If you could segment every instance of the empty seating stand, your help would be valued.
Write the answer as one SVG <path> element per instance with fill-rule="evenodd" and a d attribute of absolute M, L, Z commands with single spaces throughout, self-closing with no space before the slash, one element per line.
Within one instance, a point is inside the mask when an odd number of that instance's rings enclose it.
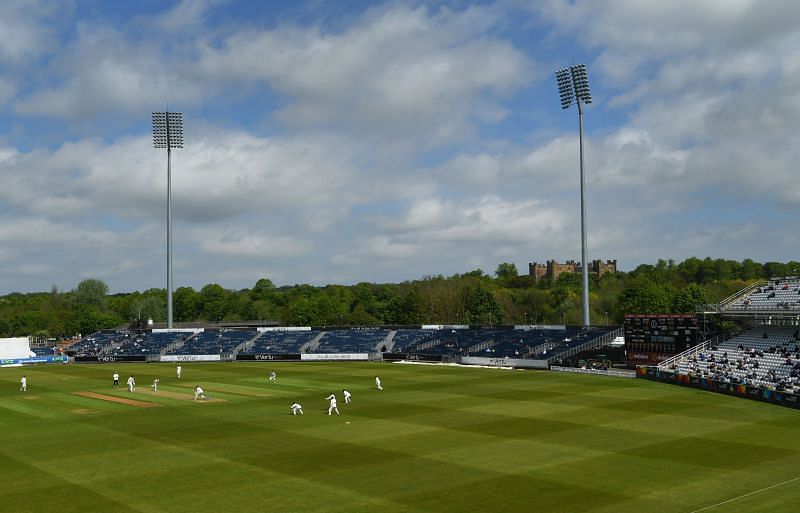
<path fill-rule="evenodd" d="M 380 348 L 387 338 L 390 332 L 388 329 L 373 328 L 360 329 L 334 330 L 324 331 L 315 353 L 368 353 Z"/>
<path fill-rule="evenodd" d="M 262 333 L 254 342 L 252 346 L 242 351 L 242 354 L 287 354 L 300 353 L 303 346 L 311 341 L 321 333 L 318 331 L 271 331 Z"/>
<path fill-rule="evenodd" d="M 126 330 L 120 330 L 118 331 L 102 331 L 93 333 L 84 337 L 78 342 L 73 344 L 67 348 L 68 353 L 82 356 L 93 356 L 101 354 L 125 341 L 133 333 Z"/>
<path fill-rule="evenodd" d="M 109 354 L 116 355 L 149 355 L 160 354 L 162 350 L 170 344 L 183 337 L 187 334 L 181 333 L 156 333 L 146 332 L 144 333 L 128 335 L 119 346 L 110 350 Z"/>
<path fill-rule="evenodd" d="M 483 328 L 481 329 L 408 329 L 398 330 L 394 337 L 393 352 L 404 353 L 461 355 L 518 358 L 547 359 L 562 351 L 580 345 L 609 331 L 604 328 L 594 328 L 587 330 L 572 328 L 560 329 L 538 328 L 529 329 Z"/>
<path fill-rule="evenodd" d="M 91 334 L 69 349 L 80 355 L 133 355 L 142 356 L 162 354 L 177 355 L 202 355 L 233 354 L 239 351 L 243 354 L 290 354 L 308 352 L 311 346 L 316 354 L 386 352 L 392 330 L 384 328 L 353 328 L 354 329 L 309 330 L 301 331 L 293 330 L 260 332 L 248 330 L 226 330 L 208 329 L 198 333 L 176 332 L 135 332 L 123 331 Z M 575 328 L 559 329 L 514 329 L 510 327 L 488 327 L 475 329 L 425 329 L 413 328 L 396 330 L 391 339 L 391 351 L 395 353 L 430 354 L 546 359 L 564 350 L 574 347 L 602 334 L 608 330 L 594 328 L 587 331 Z"/>
<path fill-rule="evenodd" d="M 257 333 L 253 331 L 233 330 L 205 330 L 205 331 L 192 335 L 179 347 L 169 352 L 168 354 L 183 355 L 190 355 L 194 354 L 198 355 L 231 353 L 240 345 L 256 337 Z"/>
<path fill-rule="evenodd" d="M 54 353 L 54 348 L 52 347 L 34 347 L 30 348 L 36 355 L 41 357 L 44 356 L 52 356 L 56 353 Z"/>

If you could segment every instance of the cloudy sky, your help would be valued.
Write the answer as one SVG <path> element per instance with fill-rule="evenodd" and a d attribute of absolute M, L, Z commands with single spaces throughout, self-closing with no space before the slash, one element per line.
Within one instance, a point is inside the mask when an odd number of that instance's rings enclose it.
<path fill-rule="evenodd" d="M 675 0 L 668 2 L 565 0 L 474 2 L 263 1 L 209 0 L 113 2 L 10 0 L 0 4 L 0 293 L 70 289 L 85 277 L 103 279 L 114 293 L 164 286 L 166 269 L 166 151 L 153 149 L 150 113 L 167 109 L 184 113 L 185 148 L 173 151 L 174 286 L 245 288 L 266 276 L 278 285 L 401 281 L 480 268 L 492 273 L 499 262 L 513 262 L 524 273 L 529 261 L 580 259 L 580 236 L 577 109 L 561 110 L 552 72 L 574 63 L 587 64 L 594 102 L 585 109 L 589 258 L 617 259 L 623 271 L 664 258 L 704 257 L 785 261 L 798 258 L 800 129 L 800 2 L 740 0 Z"/>

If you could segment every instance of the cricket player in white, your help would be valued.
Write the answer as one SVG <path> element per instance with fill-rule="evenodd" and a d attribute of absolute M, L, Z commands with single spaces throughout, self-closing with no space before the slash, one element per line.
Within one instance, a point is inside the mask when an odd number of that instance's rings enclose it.
<path fill-rule="evenodd" d="M 158 391 L 158 384 L 160 383 L 160 379 L 159 378 L 155 378 L 151 387 L 155 393 L 156 392 Z"/>
<path fill-rule="evenodd" d="M 115 370 L 112 377 L 113 379 L 113 387 L 116 388 L 119 386 L 119 373 Z"/>
<path fill-rule="evenodd" d="M 22 392 L 26 392 L 27 390 L 27 379 L 25 375 L 24 374 L 21 378 L 20 383 L 20 391 Z"/>
<path fill-rule="evenodd" d="M 178 365 L 176 369 L 177 379 L 179 380 L 181 379 L 181 375 L 182 369 L 181 365 Z"/>
<path fill-rule="evenodd" d="M 303 415 L 302 407 L 299 403 L 295 401 L 290 407 L 292 411 L 293 415 L 297 416 L 298 411 L 300 415 Z"/>
<path fill-rule="evenodd" d="M 330 402 L 328 411 L 328 415 L 331 415 L 334 410 L 338 416 L 339 415 L 339 411 L 337 407 L 337 402 L 336 398 L 334 394 L 330 394 L 326 399 L 330 400 Z"/>
<path fill-rule="evenodd" d="M 194 396 L 194 400 L 198 400 L 196 399 L 201 398 L 204 400 L 208 400 L 208 398 L 204 395 L 204 391 L 203 390 L 200 386 L 196 386 L 194 390 L 195 395 Z"/>
<path fill-rule="evenodd" d="M 379 376 L 376 375 L 375 378 L 375 382 L 377 390 L 383 390 L 381 385 L 381 381 L 379 377 Z"/>
<path fill-rule="evenodd" d="M 127 381 L 128 389 L 129 387 L 129 392 L 131 392 L 135 391 L 135 380 L 133 376 L 130 376 Z"/>
<path fill-rule="evenodd" d="M 351 402 L 351 395 L 349 391 L 345 390 L 343 390 L 343 395 L 345 404 L 347 404 Z"/>
<path fill-rule="evenodd" d="M 276 374 L 274 370 L 270 372 L 269 378 L 269 382 L 274 383 L 276 382 Z"/>

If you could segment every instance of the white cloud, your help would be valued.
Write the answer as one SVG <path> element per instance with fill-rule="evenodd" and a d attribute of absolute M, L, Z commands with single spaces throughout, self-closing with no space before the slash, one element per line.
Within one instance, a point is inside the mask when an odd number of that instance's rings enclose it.
<path fill-rule="evenodd" d="M 357 239 L 348 252 L 331 256 L 331 262 L 336 265 L 351 266 L 355 264 L 361 265 L 367 262 L 380 263 L 389 260 L 400 262 L 419 255 L 420 244 L 415 242 L 402 242 L 395 240 L 391 237 L 383 235 L 374 235 Z"/>
<path fill-rule="evenodd" d="M 799 205 L 800 185 L 793 175 L 797 157 L 794 125 L 800 110 L 798 59 L 800 3 L 788 1 L 778 2 L 769 10 L 756 0 L 716 1 L 637 2 L 626 0 L 603 2 L 553 0 L 540 5 L 538 11 L 554 23 L 561 38 L 576 35 L 600 53 L 592 70 L 599 86 L 594 102 L 604 102 L 603 92 L 609 91 L 607 105 L 634 109 L 628 122 L 604 138 L 604 147 L 592 146 L 592 165 L 610 185 L 650 189 L 641 196 L 662 205 L 670 203 L 691 209 L 686 192 L 708 189 L 708 200 L 727 198 L 731 201 L 775 201 L 789 205 Z"/>
<path fill-rule="evenodd" d="M 634 0 L 613 0 L 601 3 L 585 0 L 550 0 L 535 4 L 534 9 L 554 24 L 557 30 L 580 37 L 589 45 L 613 52 L 624 50 L 633 56 L 651 55 L 644 62 L 661 59 L 666 56 L 695 51 L 705 48 L 712 49 L 728 48 L 734 51 L 793 33 L 797 30 L 796 21 L 800 8 L 797 3 L 790 0 L 777 1 L 772 9 L 765 9 L 763 4 L 757 0 L 679 0 L 668 2 L 641 2 Z"/>
<path fill-rule="evenodd" d="M 14 95 L 16 91 L 16 86 L 10 81 L 1 77 L 0 78 L 0 107 L 4 106 Z"/>
<path fill-rule="evenodd" d="M 518 243 L 522 241 L 547 240 L 557 235 L 565 225 L 567 218 L 558 208 L 541 201 L 532 200 L 512 202 L 496 196 L 485 196 L 456 202 L 433 197 L 417 199 L 409 207 L 406 215 L 394 221 L 387 220 L 386 227 L 393 232 L 397 240 L 425 245 L 432 243 Z"/>
<path fill-rule="evenodd" d="M 198 66 L 208 78 L 227 82 L 240 80 L 263 81 L 288 98 L 290 103 L 277 115 L 284 123 L 301 126 L 334 124 L 338 126 L 380 128 L 385 135 L 419 133 L 439 141 L 462 137 L 473 118 L 490 122 L 505 116 L 498 99 L 524 85 L 531 77 L 530 59 L 508 43 L 486 33 L 496 18 L 492 10 L 475 6 L 456 12 L 444 9 L 431 14 L 424 6 L 414 9 L 395 4 L 390 7 L 373 9 L 343 31 L 334 33 L 318 28 L 281 27 L 271 31 L 253 30 L 232 35 L 217 46 L 202 47 Z"/>
<path fill-rule="evenodd" d="M 0 35 L 0 62 L 18 64 L 23 61 L 40 55 L 53 45 L 55 40 L 51 24 L 59 15 L 64 8 L 56 3 L 32 0 L 11 0 L 0 3 Z"/>
<path fill-rule="evenodd" d="M 318 26 L 279 26 L 273 29 L 232 27 L 202 30 L 217 2 L 184 1 L 174 7 L 139 41 L 126 31 L 90 22 L 80 23 L 75 37 L 57 56 L 47 71 L 52 78 L 37 84 L 15 104 L 16 113 L 74 120 L 93 119 L 110 112 L 134 114 L 178 100 L 182 106 L 197 106 L 219 94 L 228 95 L 233 88 L 248 96 L 264 84 L 286 99 L 274 116 L 286 125 L 301 128 L 331 126 L 386 140 L 410 138 L 433 146 L 472 135 L 476 123 L 497 122 L 508 115 L 501 101 L 524 86 L 533 78 L 533 61 L 507 41 L 490 33 L 498 21 L 499 8 L 473 6 L 462 10 L 411 8 L 398 4 L 373 8 L 346 26 L 331 30 Z M 169 37 L 174 46 L 164 50 L 158 30 L 193 33 L 193 38 Z"/>
<path fill-rule="evenodd" d="M 533 149 L 529 149 L 514 145 L 495 152 L 487 151 L 476 153 L 460 153 L 433 170 L 440 181 L 455 189 L 502 191 L 504 195 L 532 195 L 540 198 L 549 193 L 558 193 L 575 188 L 578 176 L 578 137 L 569 135 L 556 137 Z"/>
<path fill-rule="evenodd" d="M 287 209 L 301 211 L 295 220 L 323 229 L 341 213 L 336 202 L 359 203 L 358 195 L 370 184 L 359 185 L 358 149 L 336 137 L 259 138 L 240 132 L 220 132 L 193 142 L 191 149 L 173 151 L 173 197 L 176 218 L 197 222 L 210 221 L 261 212 L 277 214 Z M 0 199 L 22 210 L 57 216 L 66 214 L 79 215 L 97 208 L 127 219 L 161 217 L 166 194 L 165 152 L 153 150 L 149 136 L 123 139 L 109 146 L 94 139 L 66 143 L 52 152 L 42 150 L 25 154 L 8 148 L 0 154 L 0 171 L 6 178 L 5 185 L 0 191 Z"/>
<path fill-rule="evenodd" d="M 42 275 L 50 273 L 53 271 L 52 266 L 48 264 L 24 264 L 17 267 L 16 272 L 25 275 Z"/>
<path fill-rule="evenodd" d="M 398 219 L 386 219 L 376 230 L 352 238 L 352 243 L 331 255 L 332 272 L 343 278 L 352 281 L 379 279 L 376 275 L 419 277 L 428 274 L 450 274 L 476 268 L 493 269 L 499 261 L 531 258 L 548 248 L 547 256 L 565 256 L 573 259 L 572 225 L 574 220 L 563 207 L 532 201 L 511 202 L 495 196 L 476 197 L 457 202 L 429 196 L 417 200 L 407 207 L 406 214 Z M 418 271 L 409 276 L 409 266 Z"/>
<path fill-rule="evenodd" d="M 0 259 L 33 290 L 91 275 L 108 279 L 114 291 L 163 286 L 166 181 L 164 152 L 153 150 L 147 116 L 178 92 L 187 127 L 186 148 L 172 152 L 176 284 L 249 286 L 265 275 L 277 283 L 395 281 L 441 272 L 445 274 L 512 261 L 579 258 L 578 145 L 574 124 L 555 118 L 551 73 L 546 100 L 538 97 L 539 59 L 567 40 L 566 52 L 587 55 L 595 102 L 587 110 L 586 168 L 590 258 L 618 258 L 624 267 L 663 257 L 711 256 L 780 259 L 796 250 L 785 234 L 800 199 L 796 121 L 800 113 L 800 32 L 795 21 L 800 4 L 784 2 L 768 12 L 755 1 L 604 2 L 553 0 L 527 4 L 513 2 L 453 9 L 392 2 L 342 17 L 319 15 L 306 5 L 301 16 L 247 19 L 228 16 L 225 3 L 185 0 L 158 14 L 134 15 L 113 25 L 101 17 L 39 15 L 22 3 L 0 5 L 0 26 L 20 31 L 17 40 L 0 42 L 0 59 L 12 72 L 0 74 L 0 104 L 6 101 L 10 120 L 0 151 Z M 14 276 L 0 277 L 0 290 L 20 287 Z M 143 120 L 131 130 L 133 115 Z"/>
<path fill-rule="evenodd" d="M 261 233 L 255 229 L 243 228 L 231 228 L 221 233 L 217 230 L 206 229 L 202 230 L 194 230 L 191 236 L 195 241 L 199 248 L 209 254 L 232 257 L 268 258 L 273 257 L 291 257 L 308 253 L 312 246 L 311 241 L 305 238 L 282 235 L 273 236 L 265 233 Z"/>
<path fill-rule="evenodd" d="M 51 74 L 59 78 L 37 89 L 19 101 L 16 107 L 17 113 L 77 120 L 92 118 L 111 112 L 138 113 L 160 108 L 171 100 L 179 99 L 183 105 L 191 105 L 208 96 L 206 88 L 184 73 L 182 66 L 173 66 L 171 61 L 178 56 L 163 56 L 156 45 L 147 41 L 135 43 L 126 38 L 124 34 L 110 28 L 83 24 L 79 26 L 78 34 L 75 41 L 59 54 Z"/>
<path fill-rule="evenodd" d="M 49 247 L 53 245 L 78 245 L 89 248 L 96 248 L 103 245 L 115 243 L 118 239 L 118 235 L 110 231 L 86 231 L 72 224 L 51 221 L 41 217 L 30 217 L 12 218 L 6 217 L 7 222 L 0 224 L 0 240 L 3 247 L 15 250 L 25 250 L 33 248 Z"/>
<path fill-rule="evenodd" d="M 157 16 L 155 22 L 157 27 L 164 32 L 168 34 L 173 34 L 177 32 L 182 35 L 186 33 L 193 33 L 207 22 L 214 8 L 225 4 L 228 0 L 181 0 L 171 9 Z"/>

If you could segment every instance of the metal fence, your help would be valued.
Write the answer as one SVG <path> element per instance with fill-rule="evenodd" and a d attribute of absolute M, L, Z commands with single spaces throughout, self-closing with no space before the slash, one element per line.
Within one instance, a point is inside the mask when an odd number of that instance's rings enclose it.
<path fill-rule="evenodd" d="M 583 374 L 602 375 L 616 377 L 635 378 L 637 374 L 633 371 L 606 370 L 590 369 L 586 369 L 571 367 L 550 366 L 550 370 L 562 372 L 567 372 Z"/>

